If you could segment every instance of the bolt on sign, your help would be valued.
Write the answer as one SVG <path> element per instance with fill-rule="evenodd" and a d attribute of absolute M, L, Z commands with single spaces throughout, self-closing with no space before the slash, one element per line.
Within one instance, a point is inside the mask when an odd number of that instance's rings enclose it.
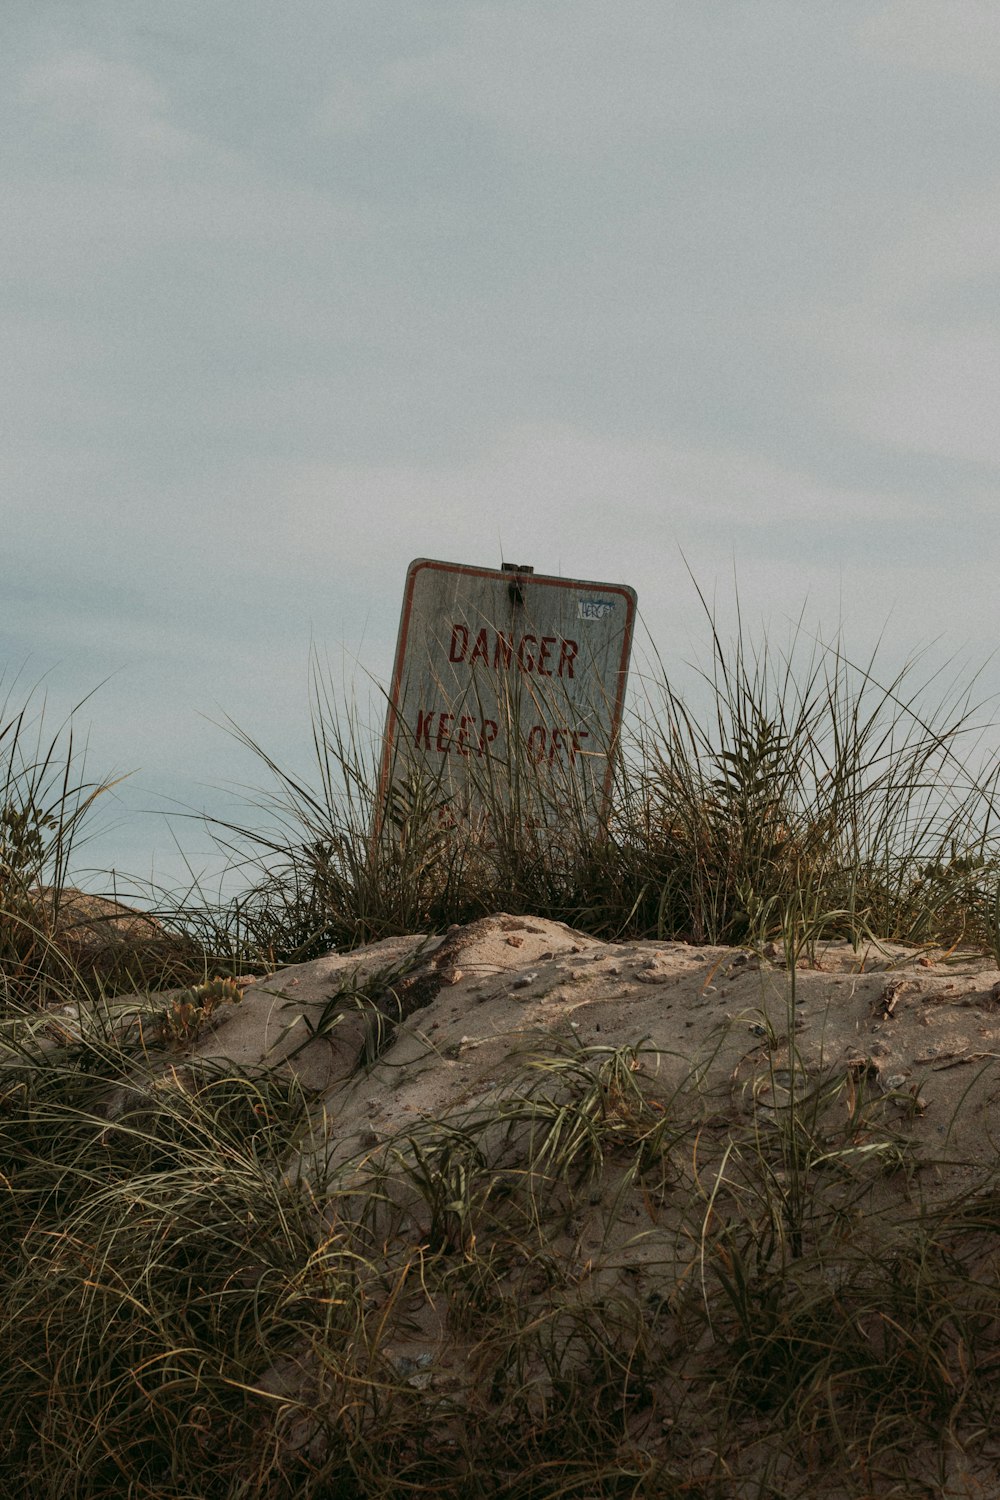
<path fill-rule="evenodd" d="M 417 800 L 443 824 L 485 827 L 500 817 L 553 831 L 583 819 L 589 828 L 601 827 L 609 806 L 636 609 L 636 592 L 629 586 L 537 575 L 531 567 L 506 564 L 498 570 L 417 558 L 407 571 L 380 774 L 379 827 L 387 814 L 400 827 Z"/>

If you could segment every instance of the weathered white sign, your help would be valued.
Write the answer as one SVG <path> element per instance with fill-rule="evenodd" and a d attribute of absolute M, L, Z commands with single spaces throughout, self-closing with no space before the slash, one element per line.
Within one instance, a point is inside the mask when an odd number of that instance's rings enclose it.
<path fill-rule="evenodd" d="M 572 807 L 593 825 L 605 816 L 611 789 L 636 609 L 636 592 L 627 586 L 537 575 L 530 568 L 509 566 L 496 570 L 418 558 L 408 568 L 393 675 L 381 771 L 381 807 L 429 787 L 442 822 L 457 823 L 481 819 L 500 805 L 527 810 L 528 819 L 552 826 Z"/>

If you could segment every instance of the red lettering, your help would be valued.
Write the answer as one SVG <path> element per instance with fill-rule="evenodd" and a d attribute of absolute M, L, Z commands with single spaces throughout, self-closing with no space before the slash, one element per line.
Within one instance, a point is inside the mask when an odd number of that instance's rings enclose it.
<path fill-rule="evenodd" d="M 571 755 L 570 754 L 571 764 L 575 764 L 577 754 L 583 753 L 580 741 L 590 737 L 589 732 L 582 730 L 577 730 L 572 732 Z"/>
<path fill-rule="evenodd" d="M 480 659 L 488 665 L 489 659 L 487 631 L 484 627 L 477 635 L 472 652 L 469 658 L 470 668 Z"/>
<path fill-rule="evenodd" d="M 459 623 L 453 625 L 449 650 L 449 660 L 455 663 L 464 661 L 468 647 L 468 628 L 464 625 Z"/>
<path fill-rule="evenodd" d="M 536 672 L 543 676 L 574 677 L 580 646 L 575 640 L 550 636 L 539 638 L 526 632 L 517 643 L 516 658 L 518 668 L 525 673 Z M 491 651 L 491 633 L 485 626 L 477 632 L 470 647 L 469 627 L 461 622 L 452 624 L 448 655 L 449 661 L 456 664 L 467 662 L 471 668 L 478 663 L 489 664 Z M 514 638 L 498 631 L 492 641 L 492 667 L 497 671 L 509 669 L 515 654 Z M 557 642 L 559 646 L 558 663 L 553 672 Z"/>
<path fill-rule="evenodd" d="M 551 737 L 548 758 L 549 766 L 553 765 L 557 754 L 563 745 L 563 731 L 554 728 L 551 732 Z"/>
<path fill-rule="evenodd" d="M 485 753 L 490 745 L 496 740 L 498 733 L 498 725 L 496 721 L 484 719 L 479 739 L 479 754 L 481 755 Z"/>
<path fill-rule="evenodd" d="M 562 639 L 557 676 L 562 677 L 566 674 L 570 679 L 574 677 L 573 664 L 577 656 L 579 647 L 577 641 L 566 639 Z"/>
<path fill-rule="evenodd" d="M 536 725 L 531 729 L 527 738 L 527 750 L 529 758 L 536 764 L 542 760 L 545 754 L 547 734 L 544 726 Z"/>
<path fill-rule="evenodd" d="M 460 755 L 466 757 L 469 755 L 467 726 L 475 726 L 475 718 L 467 716 L 461 716 L 459 732 L 457 739 L 457 750 Z"/>
<path fill-rule="evenodd" d="M 442 753 L 447 753 L 451 739 L 447 731 L 447 725 L 454 720 L 454 714 L 439 713 L 438 718 L 438 729 L 435 743 L 438 751 Z"/>
<path fill-rule="evenodd" d="M 416 746 L 420 747 L 422 737 L 424 749 L 430 750 L 430 730 L 433 717 L 433 713 L 420 710 L 418 712 L 415 740 Z"/>

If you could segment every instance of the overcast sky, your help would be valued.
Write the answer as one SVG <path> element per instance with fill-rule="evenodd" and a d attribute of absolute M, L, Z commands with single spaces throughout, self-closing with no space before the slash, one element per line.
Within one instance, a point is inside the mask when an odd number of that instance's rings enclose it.
<path fill-rule="evenodd" d="M 218 787 L 260 776 L 213 721 L 229 715 L 281 759 L 306 761 L 310 643 L 366 698 L 363 674 L 388 679 L 406 566 L 418 555 L 495 566 L 505 557 L 548 572 L 631 584 L 669 672 L 678 672 L 707 636 L 683 557 L 725 618 L 737 579 L 745 619 L 778 632 L 797 613 L 865 653 L 884 626 L 889 660 L 929 641 L 979 662 L 994 649 L 1000 443 L 1000 21 L 995 0 L 147 0 L 6 0 L 0 22 L 3 402 L 0 660 L 27 685 L 44 680 L 54 719 L 102 682 L 81 713 L 94 774 L 136 769 L 93 856 L 102 864 L 167 879 L 179 869 L 166 828 L 135 811 L 169 804 L 222 808 Z M 206 839 L 179 826 L 197 862 Z M 1000 664 L 990 664 L 983 688 L 1000 689 Z"/>

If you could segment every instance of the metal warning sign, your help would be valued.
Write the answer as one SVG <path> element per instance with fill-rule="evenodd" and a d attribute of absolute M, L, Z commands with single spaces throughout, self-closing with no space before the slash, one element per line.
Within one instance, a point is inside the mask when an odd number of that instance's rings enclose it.
<path fill-rule="evenodd" d="M 417 558 L 407 572 L 381 767 L 381 807 L 430 791 L 442 823 L 476 822 L 509 807 L 551 827 L 571 810 L 595 824 L 605 815 L 611 790 L 636 610 L 636 593 L 628 586 L 534 574 L 530 567 L 507 565 L 498 570 Z"/>

